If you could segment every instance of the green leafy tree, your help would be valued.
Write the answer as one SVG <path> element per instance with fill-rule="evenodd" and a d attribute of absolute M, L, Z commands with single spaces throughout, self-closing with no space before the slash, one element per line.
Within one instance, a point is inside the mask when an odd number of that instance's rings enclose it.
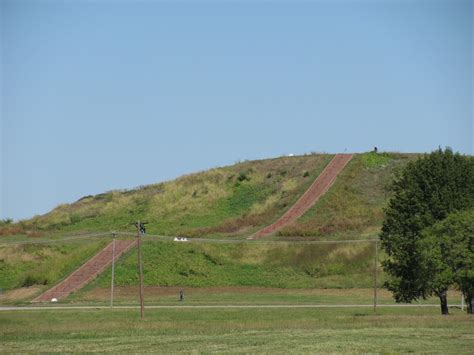
<path fill-rule="evenodd" d="M 445 150 L 439 149 L 408 164 L 405 168 L 395 179 L 391 187 L 393 194 L 386 209 L 386 214 L 381 233 L 382 246 L 389 257 L 383 264 L 385 270 L 389 276 L 386 287 L 392 291 L 397 302 L 409 302 L 421 298 L 425 298 L 434 293 L 440 298 L 443 313 L 447 314 L 447 304 L 446 287 L 441 287 L 443 283 L 449 283 L 449 275 L 438 273 L 439 279 L 434 282 L 424 266 L 419 242 L 423 238 L 422 231 L 447 217 L 449 213 L 474 207 L 474 158 L 455 153 L 449 148 Z"/>
<path fill-rule="evenodd" d="M 469 210 L 463 211 L 450 214 L 446 219 L 425 230 L 423 234 L 425 237 L 420 240 L 420 247 L 422 251 L 422 263 L 429 282 L 428 288 L 433 290 L 446 288 L 454 284 L 463 292 L 467 306 L 467 312 L 473 314 L 474 292 L 474 209 Z"/>

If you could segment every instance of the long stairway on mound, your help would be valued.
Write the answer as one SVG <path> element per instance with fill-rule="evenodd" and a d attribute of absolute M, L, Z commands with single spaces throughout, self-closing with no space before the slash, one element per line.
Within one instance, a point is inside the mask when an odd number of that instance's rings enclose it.
<path fill-rule="evenodd" d="M 309 188 L 291 208 L 274 223 L 265 227 L 253 235 L 248 239 L 254 239 L 263 237 L 271 234 L 294 222 L 300 217 L 319 200 L 320 197 L 324 195 L 334 182 L 339 174 L 352 158 L 352 154 L 337 154 L 325 168 L 322 173 L 318 176 Z"/>
<path fill-rule="evenodd" d="M 105 248 L 95 255 L 60 283 L 45 292 L 33 300 L 33 302 L 48 302 L 55 298 L 59 300 L 66 297 L 71 293 L 79 289 L 84 286 L 105 270 L 105 268 L 112 263 L 113 241 L 105 247 Z M 134 246 L 137 240 L 116 240 L 115 245 L 115 261 L 123 254 Z"/>

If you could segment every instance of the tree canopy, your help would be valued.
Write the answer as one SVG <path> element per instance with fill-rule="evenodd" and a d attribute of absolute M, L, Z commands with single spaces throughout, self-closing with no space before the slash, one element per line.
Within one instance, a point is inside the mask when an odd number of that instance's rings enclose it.
<path fill-rule="evenodd" d="M 384 262 L 384 268 L 390 277 L 385 286 L 392 291 L 396 300 L 400 302 L 410 302 L 419 298 L 424 298 L 434 293 L 440 297 L 442 304 L 446 297 L 446 288 L 434 288 L 433 280 L 428 282 L 429 275 L 425 271 L 421 240 L 424 236 L 423 231 L 446 218 L 450 213 L 474 207 L 474 158 L 456 153 L 448 148 L 444 150 L 439 149 L 408 164 L 397 176 L 393 182 L 391 189 L 393 194 L 386 209 L 386 214 L 381 233 L 382 246 L 390 258 Z M 441 284 L 443 278 L 450 278 L 448 274 L 437 273 L 438 280 Z"/>

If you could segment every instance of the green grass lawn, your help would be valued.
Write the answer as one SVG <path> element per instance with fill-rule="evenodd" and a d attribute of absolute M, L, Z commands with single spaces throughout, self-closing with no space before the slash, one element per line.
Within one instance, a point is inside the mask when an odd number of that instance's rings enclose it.
<path fill-rule="evenodd" d="M 420 308 L 404 309 L 381 309 L 375 314 L 369 309 L 165 309 L 147 310 L 145 320 L 139 320 L 139 310 L 97 310 L 81 311 L 73 310 L 0 312 L 0 352 L 87 352 L 91 351 L 183 353 L 236 352 L 296 353 L 307 352 L 365 353 L 370 352 L 384 353 L 417 352 L 442 353 L 471 353 L 474 341 L 473 318 L 453 309 L 451 316 L 440 316 L 438 309 Z"/>
<path fill-rule="evenodd" d="M 163 287 L 149 286 L 144 289 L 146 305 L 264 305 L 302 305 L 307 304 L 316 305 L 372 305 L 374 298 L 374 290 L 369 288 L 329 289 L 285 289 L 254 287 L 204 287 L 200 288 L 188 287 Z M 110 299 L 110 287 L 96 287 L 80 290 L 59 304 L 72 305 L 109 305 Z M 124 286 L 114 287 L 114 305 L 139 305 L 138 286 Z M 382 305 L 392 305 L 396 304 L 390 292 L 380 287 L 377 291 L 377 304 Z M 448 294 L 448 300 L 450 305 L 459 305 L 461 300 L 460 291 L 450 290 Z M 439 300 L 436 296 L 425 300 L 420 300 L 412 304 L 430 304 L 439 305 Z M 185 298 L 184 302 L 179 302 L 179 293 L 182 288 Z"/>

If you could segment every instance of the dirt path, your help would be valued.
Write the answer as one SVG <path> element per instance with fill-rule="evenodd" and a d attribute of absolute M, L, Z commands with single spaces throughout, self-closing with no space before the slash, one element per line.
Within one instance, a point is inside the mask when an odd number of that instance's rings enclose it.
<path fill-rule="evenodd" d="M 112 251 L 113 241 L 105 247 L 105 248 L 90 259 L 60 283 L 45 292 L 33 300 L 33 302 L 49 302 L 52 298 L 61 299 L 67 297 L 72 292 L 84 286 L 102 272 L 112 263 Z M 115 247 L 115 261 L 124 253 L 134 246 L 136 242 L 135 240 L 117 240 Z"/>
<path fill-rule="evenodd" d="M 352 158 L 352 154 L 337 154 L 326 167 L 323 171 L 315 180 L 309 188 L 291 208 L 273 224 L 265 227 L 253 235 L 248 239 L 257 239 L 271 234 L 296 221 L 300 217 L 319 200 L 320 197 L 324 195 L 334 182 L 339 174 Z"/>
<path fill-rule="evenodd" d="M 289 304 L 285 305 L 277 304 L 270 304 L 268 305 L 262 304 L 260 305 L 175 305 L 157 305 L 145 306 L 146 309 L 224 309 L 229 308 L 252 309 L 275 308 L 368 308 L 372 308 L 374 304 Z M 0 311 L 14 311 L 37 310 L 88 310 L 111 309 L 111 306 L 7 306 L 3 307 L 0 307 Z M 439 304 L 381 304 L 376 306 L 379 308 L 406 308 L 429 307 L 439 307 Z M 113 309 L 139 309 L 141 306 L 114 306 Z M 460 307 L 456 304 L 450 304 L 449 307 Z"/>

